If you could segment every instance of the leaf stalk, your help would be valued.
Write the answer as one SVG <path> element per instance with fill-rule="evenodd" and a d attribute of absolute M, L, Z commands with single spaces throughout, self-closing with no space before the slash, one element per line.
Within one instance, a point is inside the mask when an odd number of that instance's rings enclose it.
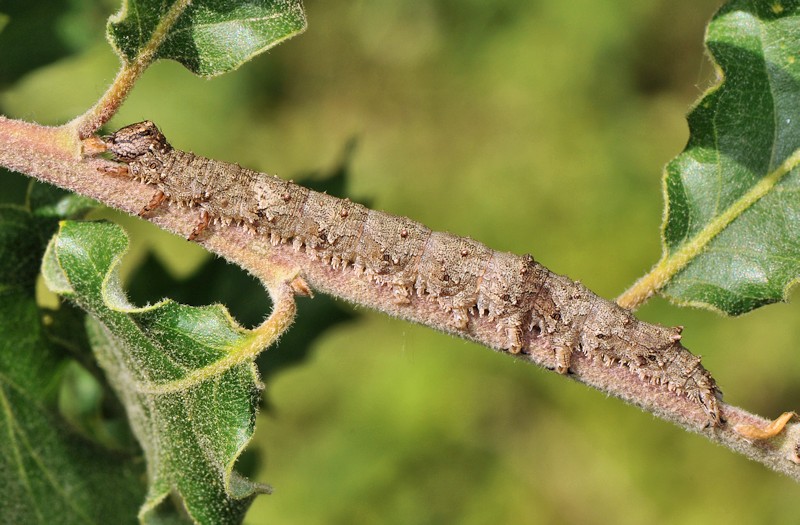
<path fill-rule="evenodd" d="M 148 41 L 134 58 L 129 61 L 123 58 L 121 67 L 114 80 L 100 99 L 86 112 L 72 120 L 67 126 L 74 129 L 81 140 L 90 136 L 113 117 L 129 94 L 139 77 L 157 57 L 158 50 L 167 38 L 170 30 L 191 3 L 191 0 L 178 0 L 168 11 L 159 22 Z M 123 11 L 116 15 L 116 20 L 124 15 Z M 120 56 L 125 57 L 121 51 Z"/>
<path fill-rule="evenodd" d="M 662 232 L 662 241 L 664 253 L 658 263 L 644 276 L 616 299 L 617 304 L 625 309 L 635 310 L 666 285 L 696 257 L 706 249 L 714 238 L 755 203 L 770 192 L 787 174 L 800 164 L 800 150 L 797 150 L 773 171 L 769 173 L 723 212 L 717 216 L 692 238 L 683 243 L 677 250 L 673 251 L 667 246 Z"/>

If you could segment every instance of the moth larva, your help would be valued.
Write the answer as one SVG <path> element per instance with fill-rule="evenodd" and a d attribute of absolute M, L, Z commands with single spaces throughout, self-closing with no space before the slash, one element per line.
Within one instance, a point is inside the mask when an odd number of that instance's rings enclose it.
<path fill-rule="evenodd" d="M 525 353 L 534 347 L 552 350 L 558 372 L 568 373 L 572 354 L 579 352 L 606 366 L 622 366 L 642 379 L 685 395 L 704 410 L 713 426 L 721 423 L 718 398 L 722 397 L 713 378 L 680 342 L 680 330 L 642 322 L 626 310 L 599 297 L 579 283 L 549 271 L 530 257 L 495 251 L 474 240 L 431 230 L 412 220 L 369 209 L 352 202 L 309 190 L 276 177 L 173 149 L 153 123 L 147 121 L 125 127 L 105 139 L 107 149 L 128 166 L 120 171 L 157 189 L 153 199 L 141 212 L 147 213 L 164 202 L 195 207 L 200 210 L 199 222 L 189 239 L 199 237 L 210 223 L 238 224 L 276 244 L 291 243 L 315 259 L 341 271 L 352 272 L 377 287 L 389 287 L 398 306 L 420 297 L 449 314 L 449 330 L 470 338 L 476 319 L 489 318 L 505 340 L 501 347 L 512 353 Z"/>

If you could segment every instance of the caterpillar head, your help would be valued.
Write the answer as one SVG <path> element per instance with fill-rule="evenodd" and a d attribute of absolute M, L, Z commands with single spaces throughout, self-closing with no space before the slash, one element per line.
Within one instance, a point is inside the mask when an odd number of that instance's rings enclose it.
<path fill-rule="evenodd" d="M 145 121 L 127 126 L 104 138 L 105 145 L 117 160 L 130 163 L 149 154 L 165 153 L 172 149 L 164 136 L 152 121 Z"/>

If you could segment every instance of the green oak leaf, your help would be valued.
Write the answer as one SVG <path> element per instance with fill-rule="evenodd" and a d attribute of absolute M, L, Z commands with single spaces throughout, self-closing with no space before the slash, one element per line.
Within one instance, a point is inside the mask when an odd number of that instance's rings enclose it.
<path fill-rule="evenodd" d="M 45 280 L 51 289 L 75 302 L 90 314 L 86 329 L 97 359 L 126 409 L 134 434 L 144 450 L 147 463 L 149 491 L 139 516 L 145 523 L 157 523 L 164 519 L 170 496 L 182 503 L 184 512 L 196 523 L 219 524 L 240 523 L 255 495 L 269 491 L 268 487 L 251 482 L 233 471 L 234 463 L 252 436 L 261 384 L 252 359 L 238 359 L 242 354 L 251 355 L 260 342 L 258 331 L 248 331 L 238 326 L 222 306 L 190 307 L 167 300 L 142 308 L 131 306 L 122 290 L 117 273 L 121 258 L 128 245 L 127 236 L 119 226 L 103 222 L 65 222 L 49 244 L 42 265 Z"/>
<path fill-rule="evenodd" d="M 666 216 L 663 228 L 664 256 L 651 274 L 664 272 L 662 294 L 677 302 L 703 306 L 735 316 L 784 298 L 790 285 L 800 276 L 800 142 L 800 2 L 735 0 L 722 7 L 707 28 L 706 45 L 720 72 L 721 82 L 706 93 L 689 115 L 690 138 L 684 151 L 667 166 L 665 176 Z"/>
<path fill-rule="evenodd" d="M 35 286 L 39 266 L 47 241 L 56 229 L 59 218 L 72 214 L 56 215 L 53 210 L 84 211 L 73 197 L 52 187 L 34 184 L 27 201 L 41 207 L 0 205 L 0 437 L 0 514 L 2 523 L 37 524 L 84 524 L 133 523 L 136 509 L 145 491 L 140 479 L 144 467 L 136 456 L 106 448 L 76 431 L 59 412 L 59 394 L 63 371 L 73 362 L 60 345 L 49 337 L 47 324 L 50 314 L 42 311 L 35 301 Z M 80 321 L 76 329 L 83 329 Z"/>
<path fill-rule="evenodd" d="M 174 59 L 196 74 L 208 77 L 219 75 L 234 70 L 258 54 L 303 31 L 306 27 L 305 13 L 300 0 L 160 0 L 123 0 L 122 9 L 108 20 L 107 37 L 119 55 L 128 63 L 136 61 L 139 57 L 151 54 L 153 59 Z"/>

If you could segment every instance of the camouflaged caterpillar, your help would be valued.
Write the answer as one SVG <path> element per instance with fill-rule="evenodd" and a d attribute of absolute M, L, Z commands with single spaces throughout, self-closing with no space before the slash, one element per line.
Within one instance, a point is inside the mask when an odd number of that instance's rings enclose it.
<path fill-rule="evenodd" d="M 722 396 L 714 380 L 700 363 L 700 359 L 681 346 L 680 328 L 668 328 L 639 321 L 628 311 L 599 297 L 580 284 L 550 271 L 529 257 L 495 251 L 471 239 L 429 229 L 409 219 L 367 209 L 362 205 L 313 191 L 280 178 L 173 149 L 154 124 L 148 121 L 130 125 L 105 138 L 104 145 L 118 160 L 128 165 L 119 171 L 158 189 L 141 214 L 150 212 L 165 202 L 198 207 L 201 217 L 189 240 L 196 239 L 212 223 L 240 225 L 276 244 L 288 243 L 340 271 L 351 271 L 375 285 L 389 287 L 397 304 L 408 303 L 413 295 L 432 301 L 451 315 L 453 331 L 469 337 L 472 318 L 488 316 L 505 336 L 505 349 L 516 354 L 533 347 L 553 349 L 559 373 L 568 373 L 573 352 L 580 352 L 608 366 L 621 365 L 646 380 L 682 394 L 702 407 L 714 427 L 721 424 L 718 400 Z"/>

